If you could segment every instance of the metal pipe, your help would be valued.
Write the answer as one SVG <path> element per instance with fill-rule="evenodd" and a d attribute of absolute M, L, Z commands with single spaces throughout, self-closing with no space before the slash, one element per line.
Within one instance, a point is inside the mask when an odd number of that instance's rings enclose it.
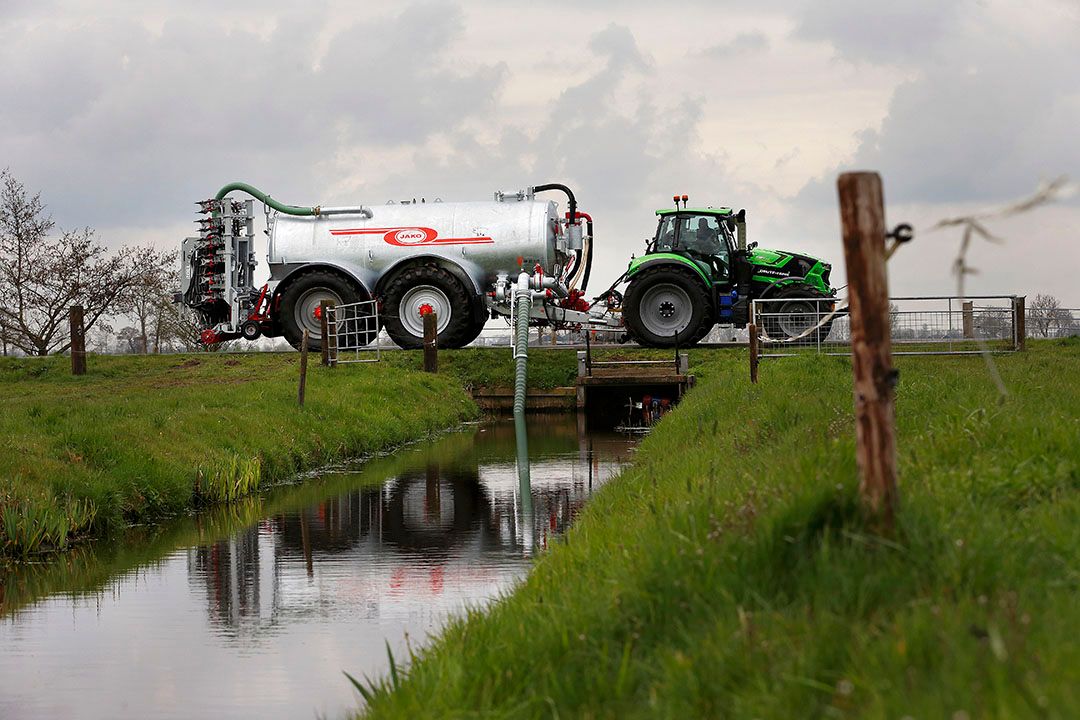
<path fill-rule="evenodd" d="M 288 205 L 278 202 L 265 193 L 249 184 L 241 182 L 232 182 L 221 188 L 215 196 L 215 200 L 221 200 L 231 192 L 236 191 L 243 192 L 250 195 L 271 208 L 285 214 L 297 216 L 309 216 L 347 214 L 359 214 L 369 218 L 373 216 L 370 208 L 364 206 L 350 207 L 335 207 L 323 208 L 319 206 L 307 207 Z"/>
<path fill-rule="evenodd" d="M 333 215 L 358 214 L 370 219 L 373 215 L 373 211 L 369 207 L 363 206 L 357 206 L 355 207 L 317 207 L 317 214 L 322 215 Z"/>

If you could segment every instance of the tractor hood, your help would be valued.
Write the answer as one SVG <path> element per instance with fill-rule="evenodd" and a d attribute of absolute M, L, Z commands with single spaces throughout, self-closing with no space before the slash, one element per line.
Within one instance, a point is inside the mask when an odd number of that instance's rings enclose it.
<path fill-rule="evenodd" d="M 807 283 L 826 293 L 832 292 L 829 286 L 829 276 L 831 272 L 831 265 L 815 257 L 791 251 L 756 248 L 749 253 L 748 260 L 753 267 L 754 280 L 767 282 L 795 278 L 805 278 Z"/>
<path fill-rule="evenodd" d="M 782 267 L 792 260 L 801 260 L 807 263 L 812 267 L 815 264 L 822 261 L 818 258 L 808 255 L 792 251 L 761 248 L 754 248 L 749 255 L 749 260 L 754 266 L 771 267 Z"/>

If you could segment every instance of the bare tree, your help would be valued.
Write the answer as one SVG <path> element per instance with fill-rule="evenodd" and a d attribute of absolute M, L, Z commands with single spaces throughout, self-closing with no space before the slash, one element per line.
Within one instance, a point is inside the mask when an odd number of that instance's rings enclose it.
<path fill-rule="evenodd" d="M 1055 296 L 1047 294 L 1037 294 L 1027 312 L 1027 319 L 1031 327 L 1042 337 L 1049 337 L 1053 334 L 1060 334 L 1064 331 L 1070 331 L 1073 323 L 1071 313 L 1061 307 L 1061 303 Z"/>
<path fill-rule="evenodd" d="M 138 275 L 136 282 L 131 285 L 121 298 L 118 309 L 121 314 L 135 321 L 143 353 L 161 352 L 165 329 L 163 319 L 169 312 L 171 304 L 171 290 L 176 281 L 178 257 L 176 252 L 159 252 L 149 249 L 137 255 Z"/>
<path fill-rule="evenodd" d="M 133 249 L 126 248 L 111 254 L 95 240 L 93 231 L 88 228 L 51 235 L 56 223 L 47 215 L 39 194 L 30 195 L 22 184 L 5 169 L 0 174 L 0 311 L 9 345 L 33 356 L 65 351 L 70 345 L 67 316 L 72 305 L 83 305 L 85 328 L 88 332 L 100 318 L 115 307 L 118 301 L 138 277 L 137 255 Z"/>
<path fill-rule="evenodd" d="M 119 350 L 122 353 L 137 354 L 142 354 L 146 352 L 143 335 L 139 329 L 131 326 L 127 326 L 120 329 L 116 334 L 119 344 Z"/>

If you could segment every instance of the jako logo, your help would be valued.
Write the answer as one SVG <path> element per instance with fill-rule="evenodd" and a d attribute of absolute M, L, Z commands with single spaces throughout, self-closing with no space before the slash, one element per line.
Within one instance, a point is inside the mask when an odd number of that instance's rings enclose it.
<path fill-rule="evenodd" d="M 395 244 L 407 245 L 423 243 L 428 240 L 428 234 L 418 229 L 405 229 L 397 232 L 393 235 Z"/>

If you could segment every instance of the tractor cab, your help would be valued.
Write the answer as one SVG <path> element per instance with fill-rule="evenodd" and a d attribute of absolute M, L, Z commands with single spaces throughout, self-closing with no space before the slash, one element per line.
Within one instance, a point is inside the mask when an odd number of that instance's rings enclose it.
<path fill-rule="evenodd" d="M 650 246 L 650 252 L 679 254 L 689 258 L 703 270 L 712 284 L 720 283 L 727 286 L 732 280 L 732 258 L 737 248 L 735 234 L 735 216 L 730 208 L 685 209 L 657 210 L 659 221 L 656 234 Z"/>

